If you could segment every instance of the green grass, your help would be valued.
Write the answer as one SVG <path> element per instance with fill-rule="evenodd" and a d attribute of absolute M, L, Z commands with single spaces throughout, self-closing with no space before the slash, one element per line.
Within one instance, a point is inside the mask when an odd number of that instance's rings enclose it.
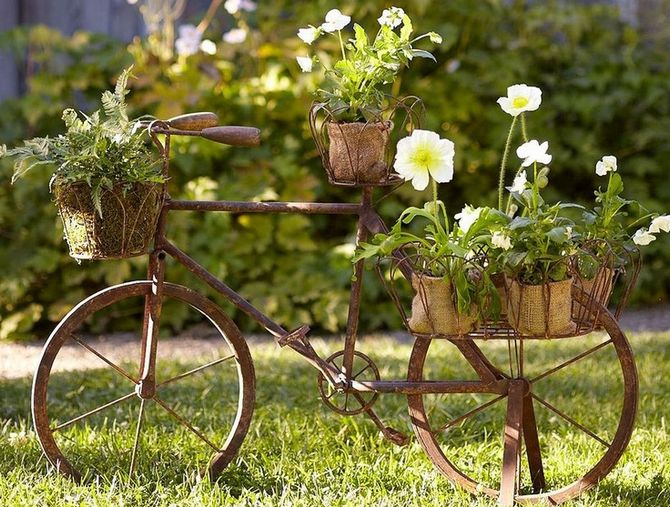
<path fill-rule="evenodd" d="M 363 417 L 341 417 L 326 409 L 317 396 L 315 371 L 294 353 L 264 342 L 251 346 L 256 368 L 257 386 L 256 410 L 250 431 L 236 460 L 227 468 L 219 481 L 199 480 L 192 462 L 206 454 L 191 436 L 174 428 L 164 414 L 148 411 L 145 437 L 139 478 L 129 484 L 121 463 L 111 462 L 111 456 L 132 444 L 132 427 L 126 439 L 106 440 L 107 447 L 96 444 L 103 433 L 117 427 L 114 418 L 135 417 L 132 406 L 121 406 L 93 421 L 101 425 L 94 431 L 90 425 L 80 425 L 69 433 L 72 452 L 84 449 L 84 461 L 109 472 L 79 486 L 58 475 L 43 457 L 32 430 L 29 407 L 30 379 L 0 381 L 0 505 L 81 506 L 261 505 L 354 506 L 484 506 L 496 504 L 488 498 L 474 497 L 449 483 L 426 457 L 413 436 L 409 447 L 397 448 L 380 437 L 374 425 Z M 617 467 L 598 487 L 567 506 L 670 506 L 670 444 L 666 425 L 670 395 L 670 352 L 667 334 L 639 334 L 632 338 L 640 376 L 640 401 L 637 424 L 629 447 Z M 620 387 L 613 355 L 605 350 L 550 379 L 542 387 L 545 397 L 606 438 L 612 435 Z M 458 466 L 472 474 L 496 482 L 499 472 L 501 422 L 506 407 L 503 402 L 484 412 L 469 423 L 450 431 L 443 448 Z M 598 445 L 540 407 L 535 412 L 542 430 L 541 445 L 555 451 L 545 458 L 547 471 L 559 483 L 599 457 Z M 174 389 L 169 400 L 214 433 L 228 421 L 232 390 L 224 374 L 218 378 L 192 378 L 188 384 Z M 53 384 L 66 409 L 70 403 L 104 403 L 115 389 L 113 375 L 98 370 L 86 374 L 105 395 L 82 395 L 83 373 L 60 373 Z M 380 368 L 383 378 L 403 378 L 412 344 L 385 339 L 362 342 L 361 350 L 371 355 Z M 531 375 L 585 349 L 585 343 L 542 343 L 527 347 L 527 370 Z M 438 342 L 430 349 L 426 377 L 471 375 L 452 346 Z M 484 396 L 453 395 L 426 399 L 432 421 L 445 421 L 488 399 Z M 404 432 L 412 433 L 403 396 L 383 395 L 374 406 L 384 422 Z M 486 351 L 502 363 L 507 356 L 507 347 L 486 343 Z M 187 362 L 174 361 L 161 365 L 163 375 L 184 371 Z M 340 343 L 318 340 L 317 349 L 324 353 L 336 351 Z M 204 410 L 216 399 L 217 410 Z"/>

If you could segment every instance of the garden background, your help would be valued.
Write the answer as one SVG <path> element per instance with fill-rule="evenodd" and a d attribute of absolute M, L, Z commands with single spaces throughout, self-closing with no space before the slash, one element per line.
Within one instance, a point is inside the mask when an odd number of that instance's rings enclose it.
<path fill-rule="evenodd" d="M 6 71 L 0 89 L 5 97 L 0 110 L 0 144 L 15 145 L 19 140 L 38 135 L 56 135 L 62 128 L 61 111 L 70 106 L 89 112 L 124 67 L 134 64 L 129 102 L 134 115 L 151 114 L 163 119 L 181 113 L 205 110 L 217 112 L 222 124 L 258 125 L 264 132 L 260 149 L 231 148 L 192 139 L 174 141 L 174 161 L 169 193 L 176 198 L 255 200 L 355 201 L 357 192 L 328 185 L 309 132 L 306 115 L 320 76 L 301 73 L 294 56 L 306 54 L 306 47 L 296 36 L 297 28 L 318 23 L 329 8 L 338 7 L 366 27 L 376 27 L 376 17 L 389 1 L 259 1 L 257 10 L 228 13 L 222 5 L 207 19 L 208 1 L 153 0 L 100 2 L 115 11 L 92 12 L 85 2 L 65 2 L 70 10 L 58 10 L 59 2 L 20 1 L 3 3 L 23 25 L 0 33 L 0 50 Z M 464 203 L 494 204 L 497 170 L 510 118 L 494 103 L 510 84 L 525 82 L 543 89 L 543 107 L 529 119 L 535 138 L 548 140 L 553 155 L 551 197 L 590 202 L 598 182 L 593 167 L 603 154 L 616 154 L 627 187 L 625 193 L 658 212 L 669 211 L 670 107 L 670 3 L 665 0 L 602 2 L 531 1 L 393 1 L 407 11 L 420 32 L 437 31 L 445 40 L 434 52 L 439 62 L 415 61 L 395 92 L 422 96 L 428 109 L 425 126 L 456 142 L 456 179 L 440 191 L 452 213 L 460 210 Z M 354 231 L 352 219 L 337 217 L 199 215 L 186 213 L 173 216 L 169 233 L 176 243 L 273 317 L 289 326 L 308 323 L 328 333 L 341 330 L 346 320 Z M 105 285 L 142 277 L 145 267 L 143 259 L 78 264 L 68 257 L 48 187 L 48 170 L 40 169 L 11 187 L 11 161 L 0 161 L 0 340 L 43 337 L 73 304 Z M 666 237 L 645 248 L 645 267 L 633 299 L 636 304 L 666 303 L 670 294 L 670 251 Z M 364 329 L 397 328 L 401 322 L 380 284 L 366 283 Z M 204 36 L 217 47 L 188 56 L 175 54 L 174 42 L 179 25 L 208 23 Z M 30 21 L 49 22 L 49 12 L 65 23 L 77 5 L 92 28 L 103 29 L 101 19 L 120 38 L 82 31 L 65 34 L 46 26 L 24 24 Z M 406 185 L 381 203 L 381 213 L 391 221 L 405 206 L 428 199 Z M 246 38 L 234 44 L 221 38 L 233 29 L 244 29 Z M 163 315 L 176 330 L 187 324 L 178 313 Z M 191 282 L 180 270 L 167 274 L 173 282 Z M 244 328 L 243 316 L 235 315 Z"/>

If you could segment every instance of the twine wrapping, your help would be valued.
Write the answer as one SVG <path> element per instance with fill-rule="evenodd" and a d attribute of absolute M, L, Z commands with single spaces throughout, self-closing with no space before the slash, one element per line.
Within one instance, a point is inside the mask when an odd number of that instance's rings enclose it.
<path fill-rule="evenodd" d="M 452 283 L 439 277 L 413 274 L 411 282 L 416 293 L 412 302 L 412 311 L 408 326 L 412 332 L 421 334 L 456 335 L 463 335 L 473 331 L 479 326 L 476 309 L 472 306 L 470 314 L 460 314 L 455 303 Z"/>
<path fill-rule="evenodd" d="M 389 121 L 367 123 L 360 122 L 346 123 L 339 123 L 331 122 L 327 124 L 329 140 L 329 162 L 333 178 L 338 181 L 360 183 L 380 183 L 388 178 L 388 169 L 385 159 L 386 149 L 393 124 Z"/>
<path fill-rule="evenodd" d="M 553 336 L 568 335 L 576 331 L 576 327 L 572 319 L 572 278 L 569 279 L 557 282 L 549 282 L 539 285 L 530 285 L 522 284 L 515 280 L 511 281 L 508 293 L 508 320 L 511 326 L 522 335 L 541 336 L 548 338 Z"/>

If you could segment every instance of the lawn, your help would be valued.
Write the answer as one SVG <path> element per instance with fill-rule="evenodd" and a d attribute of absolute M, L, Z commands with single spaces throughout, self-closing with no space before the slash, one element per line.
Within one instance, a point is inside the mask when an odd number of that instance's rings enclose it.
<path fill-rule="evenodd" d="M 316 372 L 292 352 L 263 341 L 251 343 L 257 378 L 256 408 L 250 431 L 238 456 L 217 482 L 198 479 L 197 468 L 190 463 L 201 455 L 197 441 L 175 430 L 161 431 L 157 424 L 166 421 L 158 415 L 148 417 L 138 476 L 134 481 L 105 461 L 105 450 L 94 444 L 98 435 L 86 424 L 70 432 L 72 447 L 89 451 L 98 468 L 108 468 L 110 472 L 77 485 L 55 473 L 43 457 L 31 427 L 29 399 L 31 378 L 0 381 L 0 505 L 81 506 L 200 506 L 209 505 L 446 506 L 495 505 L 489 498 L 476 498 L 450 484 L 429 461 L 414 438 L 406 448 L 395 447 L 380 437 L 374 425 L 363 417 L 342 417 L 328 410 L 317 397 Z M 636 354 L 640 380 L 640 402 L 636 429 L 623 459 L 599 487 L 566 506 L 670 506 L 670 445 L 668 441 L 667 408 L 670 404 L 670 349 L 667 334 L 637 334 L 630 339 Z M 605 437 L 611 435 L 620 386 L 612 353 L 598 353 L 565 370 L 543 387 L 553 402 Z M 500 453 L 501 418 L 506 406 L 497 404 L 467 424 L 450 430 L 447 444 L 459 466 L 480 477 L 496 480 Z M 567 477 L 595 457 L 593 443 L 545 410 L 535 409 L 542 429 L 541 443 L 557 451 L 546 457 L 547 473 Z M 360 345 L 379 365 L 383 378 L 403 378 L 411 346 L 409 341 L 369 337 Z M 217 410 L 204 411 L 206 394 L 221 398 L 220 411 L 225 409 L 226 382 L 193 376 L 189 388 L 172 393 L 175 406 L 205 414 L 202 424 L 216 424 Z M 527 348 L 527 370 L 539 371 L 583 350 L 589 343 L 541 343 Z M 412 433 L 403 396 L 385 395 L 374 406 L 384 422 L 404 432 Z M 486 399 L 471 394 L 431 400 L 435 417 L 453 417 Z M 441 342 L 432 350 L 430 372 L 466 373 L 452 346 Z M 66 400 L 80 400 L 81 372 L 58 374 L 61 392 Z M 188 366 L 190 359 L 174 359 L 161 365 L 163 372 L 179 372 Z M 486 344 L 492 357 L 505 359 L 508 349 L 500 344 Z M 337 350 L 338 342 L 317 340 L 316 349 L 324 353 Z M 102 388 L 109 384 L 108 372 L 95 370 L 93 374 Z M 132 430 L 129 440 L 114 443 L 120 448 L 132 442 Z M 121 407 L 108 415 L 126 415 Z M 108 400 L 102 397 L 88 401 L 100 404 Z M 114 426 L 111 418 L 102 425 Z"/>

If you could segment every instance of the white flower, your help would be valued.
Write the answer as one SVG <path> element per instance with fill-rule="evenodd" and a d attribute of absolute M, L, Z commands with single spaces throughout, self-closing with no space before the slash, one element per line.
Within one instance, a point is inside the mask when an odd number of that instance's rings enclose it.
<path fill-rule="evenodd" d="M 313 41 L 317 39 L 321 33 L 320 29 L 310 26 L 311 27 L 299 29 L 297 36 L 306 43 L 311 45 Z"/>
<path fill-rule="evenodd" d="M 216 54 L 217 49 L 216 44 L 212 41 L 208 39 L 206 39 L 201 42 L 200 46 L 200 50 L 207 54 L 212 55 Z"/>
<path fill-rule="evenodd" d="M 600 176 L 605 176 L 609 172 L 617 172 L 617 157 L 609 155 L 603 157 L 596 165 L 596 174 Z"/>
<path fill-rule="evenodd" d="M 437 182 L 446 183 L 453 179 L 455 146 L 453 142 L 447 139 L 441 139 L 437 133 L 430 131 L 415 129 L 411 135 L 400 140 L 397 145 L 397 153 L 395 158 L 394 169 L 404 180 L 412 182 L 413 187 L 417 190 L 423 190 L 428 186 L 430 176 Z"/>
<path fill-rule="evenodd" d="M 223 35 L 223 40 L 230 44 L 239 44 L 245 41 L 247 37 L 247 31 L 243 28 L 234 28 L 229 31 Z"/>
<path fill-rule="evenodd" d="M 527 167 L 535 163 L 545 164 L 545 165 L 550 163 L 552 159 L 551 155 L 547 154 L 548 146 L 548 142 L 546 141 L 541 144 L 536 140 L 532 140 L 526 143 L 525 143 L 518 148 L 516 152 L 518 157 L 524 160 L 522 164 L 523 167 Z"/>
<path fill-rule="evenodd" d="M 649 230 L 650 233 L 658 233 L 662 231 L 668 233 L 666 232 L 670 232 L 670 215 L 661 215 L 652 220 Z"/>
<path fill-rule="evenodd" d="M 491 242 L 494 247 L 500 248 L 504 250 L 508 250 L 512 248 L 512 244 L 511 239 L 508 235 L 500 231 L 497 231 L 492 234 Z"/>
<path fill-rule="evenodd" d="M 231 14 L 235 14 L 241 10 L 248 11 L 252 11 L 256 10 L 256 3 L 251 0 L 228 0 L 224 3 L 224 7 L 227 12 Z"/>
<path fill-rule="evenodd" d="M 202 35 L 193 24 L 187 24 L 185 25 L 181 25 L 178 30 L 179 36 L 175 43 L 175 47 L 178 55 L 189 56 L 197 53 L 199 49 Z"/>
<path fill-rule="evenodd" d="M 527 171 L 523 170 L 515 177 L 513 183 L 511 187 L 509 187 L 510 192 L 513 192 L 521 194 L 525 190 L 527 183 L 527 177 L 526 172 Z"/>
<path fill-rule="evenodd" d="M 521 113 L 527 111 L 534 111 L 538 109 L 541 103 L 541 97 L 542 93 L 539 88 L 522 84 L 507 87 L 507 97 L 501 97 L 496 101 L 505 112 L 515 117 Z"/>
<path fill-rule="evenodd" d="M 466 205 L 461 212 L 455 215 L 455 217 L 458 221 L 459 227 L 464 233 L 467 233 L 471 226 L 476 222 L 479 217 L 481 213 L 482 209 L 481 207 L 475 208 L 470 205 Z"/>
<path fill-rule="evenodd" d="M 313 61 L 311 57 L 303 56 L 298 56 L 297 55 L 296 60 L 302 71 L 303 72 L 311 72 L 313 68 Z"/>
<path fill-rule="evenodd" d="M 392 7 L 389 9 L 385 9 L 382 13 L 381 17 L 378 20 L 379 24 L 383 26 L 387 26 L 394 29 L 400 25 L 405 14 L 404 9 L 396 7 Z"/>
<path fill-rule="evenodd" d="M 325 19 L 325 23 L 323 23 L 321 27 L 325 32 L 330 33 L 341 30 L 349 24 L 352 17 L 344 15 L 339 9 L 332 9 L 326 14 Z"/>
<path fill-rule="evenodd" d="M 649 244 L 657 238 L 643 227 L 637 231 L 635 233 L 632 239 L 634 243 L 638 245 L 645 246 Z"/>

